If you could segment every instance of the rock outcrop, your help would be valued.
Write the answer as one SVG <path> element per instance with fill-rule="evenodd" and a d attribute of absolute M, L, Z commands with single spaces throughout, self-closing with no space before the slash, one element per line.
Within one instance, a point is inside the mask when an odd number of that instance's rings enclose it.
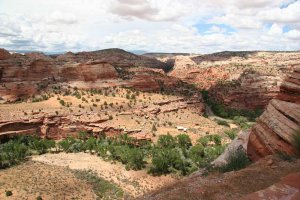
<path fill-rule="evenodd" d="M 4 60 L 10 58 L 10 53 L 4 49 L 0 49 L 0 60 Z"/>
<path fill-rule="evenodd" d="M 279 152 L 283 152 L 289 155 L 295 154 L 295 152 L 292 146 L 293 135 L 296 131 L 300 130 L 300 67 L 297 67 L 291 75 L 287 77 L 280 88 L 280 92 L 276 98 L 270 101 L 266 109 L 262 115 L 257 121 L 256 125 L 251 129 L 247 150 L 249 156 L 252 160 L 256 160 L 267 155 L 272 154 Z"/>
<path fill-rule="evenodd" d="M 300 199 L 300 173 L 292 173 L 282 178 L 279 182 L 274 184 L 267 188 L 245 196 L 245 197 L 241 198 L 241 200 L 251 200 L 255 199 L 255 200 L 276 199 L 286 199 L 295 200 Z"/>
<path fill-rule="evenodd" d="M 280 75 L 276 74 L 258 72 L 253 70 L 245 70 L 240 76 L 237 80 L 229 81 L 219 81 L 215 86 L 210 88 L 210 96 L 212 96 L 214 100 L 228 107 L 238 109 L 245 109 L 249 110 L 262 109 L 267 105 L 270 100 L 274 98 L 279 94 L 280 88 L 279 88 L 282 81 L 282 77 Z"/>
<path fill-rule="evenodd" d="M 22 119 L 11 121 L 6 121 L 4 120 L 0 121 L 0 138 L 16 135 L 37 134 L 42 137 L 53 139 L 59 139 L 64 138 L 70 135 L 76 136 L 80 130 L 88 131 L 96 135 L 101 133 L 102 131 L 106 131 L 105 127 L 101 127 L 101 123 L 109 120 L 109 117 L 100 117 L 95 113 L 89 113 L 73 115 L 69 115 L 50 113 L 42 113 L 29 117 L 25 117 Z"/>

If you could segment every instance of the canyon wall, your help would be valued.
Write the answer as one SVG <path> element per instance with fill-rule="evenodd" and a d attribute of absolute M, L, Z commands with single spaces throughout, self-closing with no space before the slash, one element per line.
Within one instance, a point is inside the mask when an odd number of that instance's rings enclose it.
<path fill-rule="evenodd" d="M 202 89 L 208 90 L 212 98 L 219 103 L 235 109 L 246 109 L 250 110 L 259 109 L 264 109 L 268 102 L 279 94 L 279 87 L 286 75 L 293 71 L 294 67 L 299 64 L 300 54 L 299 52 L 241 52 L 222 52 L 213 54 L 188 56 L 175 56 L 167 58 L 161 58 L 159 59 L 166 62 L 169 59 L 175 59 L 174 69 L 168 75 L 179 78 L 185 82 L 193 84 L 199 88 Z"/>
<path fill-rule="evenodd" d="M 25 98 L 36 94 L 53 84 L 69 84 L 75 87 L 86 89 L 116 86 L 134 87 L 143 90 L 155 90 L 160 89 L 161 82 L 169 87 L 175 86 L 179 80 L 167 76 L 164 72 L 164 63 L 153 58 L 149 58 L 144 56 L 138 56 L 119 49 L 101 50 L 102 51 L 74 53 L 69 52 L 65 54 L 57 56 L 47 56 L 41 53 L 11 54 L 4 49 L 0 49 L 0 100 L 13 102 L 21 98 Z"/>

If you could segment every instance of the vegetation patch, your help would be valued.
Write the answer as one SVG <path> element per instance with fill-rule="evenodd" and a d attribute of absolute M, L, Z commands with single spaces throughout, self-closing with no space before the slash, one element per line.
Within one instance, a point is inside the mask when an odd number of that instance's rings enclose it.
<path fill-rule="evenodd" d="M 97 176 L 97 174 L 90 170 L 74 170 L 74 173 L 77 178 L 81 180 L 85 180 L 88 184 L 92 185 L 93 189 L 93 190 L 99 199 L 108 200 L 112 200 L 123 199 L 124 193 L 122 189 L 116 185 Z"/>
<path fill-rule="evenodd" d="M 246 167 L 251 163 L 249 158 L 248 157 L 246 153 L 243 149 L 238 149 L 238 150 L 231 152 L 231 153 L 227 161 L 227 164 L 219 169 L 223 172 L 225 172 L 236 171 L 242 169 Z"/>
<path fill-rule="evenodd" d="M 159 136 L 157 144 L 153 144 L 149 142 L 139 141 L 126 135 L 126 134 L 108 138 L 103 137 L 99 138 L 91 137 L 87 132 L 79 132 L 77 138 L 72 137 L 68 137 L 56 143 L 53 141 L 39 138 L 35 136 L 19 136 L 10 140 L 5 143 L 0 145 L 1 150 L 0 157 L 1 168 L 9 167 L 22 161 L 29 155 L 38 155 L 53 151 L 58 152 L 74 153 L 83 152 L 88 152 L 92 154 L 96 154 L 105 160 L 117 161 L 125 165 L 127 170 L 139 170 L 147 168 L 149 173 L 153 175 L 159 175 L 173 173 L 184 176 L 189 174 L 195 171 L 201 167 L 207 166 L 224 151 L 225 147 L 222 143 L 222 138 L 218 135 L 208 135 L 199 139 L 197 143 L 193 146 L 188 135 L 181 134 L 174 137 L 168 134 Z"/>

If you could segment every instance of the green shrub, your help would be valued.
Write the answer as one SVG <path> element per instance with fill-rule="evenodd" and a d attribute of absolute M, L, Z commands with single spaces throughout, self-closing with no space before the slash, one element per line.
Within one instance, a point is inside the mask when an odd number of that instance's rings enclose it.
<path fill-rule="evenodd" d="M 183 149 L 187 149 L 191 147 L 192 145 L 190 137 L 186 134 L 179 134 L 181 135 L 177 135 L 176 138 L 177 143 L 178 147 L 179 147 Z"/>
<path fill-rule="evenodd" d="M 39 196 L 35 199 L 38 200 L 43 200 L 41 196 Z"/>
<path fill-rule="evenodd" d="M 233 119 L 234 123 L 239 126 L 243 129 L 248 129 L 250 127 L 247 122 L 248 122 L 248 119 L 246 117 L 240 116 L 235 116 Z"/>
<path fill-rule="evenodd" d="M 69 137 L 65 139 L 64 139 L 59 142 L 58 143 L 58 147 L 65 152 L 71 152 L 71 146 L 76 142 L 74 138 L 73 137 Z"/>
<path fill-rule="evenodd" d="M 11 140 L 6 143 L 0 145 L 0 169 L 9 167 L 13 165 L 18 164 L 19 162 L 24 160 L 28 153 L 28 147 L 18 141 Z"/>
<path fill-rule="evenodd" d="M 127 152 L 126 159 L 127 163 L 126 164 L 126 169 L 141 170 L 144 166 L 145 165 L 144 158 L 144 154 L 142 150 L 137 148 L 129 148 Z"/>
<path fill-rule="evenodd" d="M 96 147 L 96 142 L 97 142 L 96 138 L 92 137 L 91 137 L 87 140 L 86 141 L 86 149 L 90 151 L 88 152 L 92 153 L 93 149 L 94 151 Z"/>
<path fill-rule="evenodd" d="M 160 135 L 157 142 L 157 146 L 161 148 L 174 148 L 176 145 L 176 141 L 174 137 L 173 137 L 169 134 L 165 135 Z"/>
<path fill-rule="evenodd" d="M 217 124 L 220 125 L 229 127 L 229 125 L 227 121 L 223 120 L 217 120 Z"/>
<path fill-rule="evenodd" d="M 235 129 L 230 129 L 232 130 L 228 130 L 224 132 L 231 140 L 234 140 L 237 135 L 237 130 Z"/>
<path fill-rule="evenodd" d="M 197 142 L 201 144 L 202 146 L 206 147 L 211 140 L 211 136 L 209 135 L 205 135 L 207 136 L 204 136 L 198 139 Z"/>
<path fill-rule="evenodd" d="M 243 149 L 239 149 L 231 153 L 227 161 L 227 164 L 225 166 L 221 167 L 221 171 L 223 172 L 236 171 L 244 168 L 250 164 L 250 161 L 246 153 Z"/>
<path fill-rule="evenodd" d="M 5 194 L 8 198 L 8 196 L 12 196 L 13 195 L 12 191 L 5 191 Z"/>
<path fill-rule="evenodd" d="M 33 138 L 32 138 L 31 142 L 29 144 L 29 148 L 31 148 L 31 149 L 36 151 L 39 155 L 47 153 L 49 149 L 54 148 L 55 146 L 55 141 L 51 140 L 44 139 L 40 139 L 37 137 Z"/>
<path fill-rule="evenodd" d="M 189 158 L 198 166 L 200 166 L 202 162 L 204 155 L 204 148 L 202 144 L 197 144 L 190 148 L 190 149 L 188 153 Z"/>
<path fill-rule="evenodd" d="M 219 135 L 213 135 L 212 138 L 216 146 L 217 145 L 221 145 L 222 141 L 222 137 Z"/>
<path fill-rule="evenodd" d="M 61 100 L 59 101 L 62 106 L 65 106 L 65 101 L 63 100 Z"/>

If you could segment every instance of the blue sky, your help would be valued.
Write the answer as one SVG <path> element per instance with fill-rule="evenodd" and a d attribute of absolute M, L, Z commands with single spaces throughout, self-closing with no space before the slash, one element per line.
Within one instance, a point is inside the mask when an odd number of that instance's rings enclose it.
<path fill-rule="evenodd" d="M 177 52 L 206 53 L 227 50 L 300 50 L 300 0 L 253 0 L 249 1 L 235 0 L 113 0 L 100 1 L 96 0 L 53 0 L 49 1 L 33 0 L 0 0 L 0 48 L 45 51 L 84 51 L 108 48 L 122 48 L 128 50 L 142 50 L 150 52 Z"/>

